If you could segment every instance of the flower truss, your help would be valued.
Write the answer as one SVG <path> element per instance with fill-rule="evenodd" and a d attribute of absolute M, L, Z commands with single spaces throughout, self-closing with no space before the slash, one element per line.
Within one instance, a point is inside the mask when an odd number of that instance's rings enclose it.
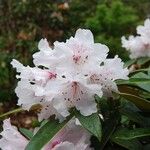
<path fill-rule="evenodd" d="M 90 134 L 84 129 L 79 125 L 76 125 L 75 120 L 71 120 L 66 127 L 57 134 L 51 141 L 46 144 L 42 150 L 91 150 L 90 146 L 89 148 L 90 140 Z M 0 140 L 0 148 L 3 150 L 24 150 L 29 142 L 29 140 L 27 139 L 18 131 L 16 127 L 11 125 L 10 120 L 11 119 L 6 119 L 5 121 L 4 119 L 3 130 L 1 133 L 2 138 Z"/>
<path fill-rule="evenodd" d="M 141 26 L 141 25 L 137 27 L 137 32 L 138 36 L 134 36 L 130 35 L 128 41 L 123 35 L 122 40 L 122 47 L 126 48 L 130 53 L 130 58 L 148 57 L 150 57 L 150 19 L 146 19 L 144 23 L 144 26 Z"/>
<path fill-rule="evenodd" d="M 93 35 L 90 30 L 78 29 L 74 37 L 72 37 L 65 42 L 61 42 L 55 41 L 53 50 L 50 47 L 46 39 L 43 39 L 39 42 L 38 47 L 40 51 L 33 55 L 33 60 L 35 67 L 24 66 L 16 60 L 13 60 L 11 63 L 15 69 L 16 68 L 19 75 L 15 76 L 19 79 L 18 85 L 15 90 L 16 93 L 19 99 L 17 104 L 20 105 L 25 109 L 29 110 L 34 104 L 41 104 L 42 109 L 38 116 L 40 121 L 44 119 L 48 119 L 52 114 L 61 121 L 65 119 L 70 113 L 69 109 L 74 107 L 79 110 L 82 115 L 87 116 L 91 115 L 93 113 L 97 112 L 97 106 L 95 100 L 95 95 L 102 97 L 103 95 L 108 97 L 112 95 L 112 91 L 118 92 L 117 86 L 115 82 L 116 79 L 128 79 L 128 69 L 123 67 L 123 63 L 119 57 L 115 55 L 115 58 L 107 58 L 108 52 L 109 50 L 107 46 L 99 43 L 94 43 Z"/>

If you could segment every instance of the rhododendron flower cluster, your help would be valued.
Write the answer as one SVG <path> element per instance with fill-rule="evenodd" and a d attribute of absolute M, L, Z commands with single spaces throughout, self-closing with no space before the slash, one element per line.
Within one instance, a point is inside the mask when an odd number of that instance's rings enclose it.
<path fill-rule="evenodd" d="M 17 104 L 20 105 L 25 109 L 29 110 L 33 104 L 41 104 L 42 109 L 38 116 L 40 121 L 49 117 L 54 114 L 61 121 L 65 119 L 70 113 L 69 110 L 74 107 L 79 110 L 82 115 L 87 116 L 93 113 L 97 112 L 97 106 L 95 100 L 95 95 L 98 95 L 99 97 L 106 96 L 111 96 L 112 91 L 118 92 L 117 86 L 115 82 L 116 79 L 128 79 L 128 69 L 123 67 L 123 63 L 119 57 L 115 55 L 115 58 L 107 58 L 108 52 L 109 50 L 107 46 L 99 43 L 94 43 L 93 35 L 90 30 L 78 29 L 74 37 L 72 37 L 64 42 L 54 42 L 54 49 L 50 48 L 50 47 L 46 39 L 43 39 L 39 42 L 38 47 L 40 51 L 33 55 L 33 60 L 35 67 L 24 66 L 16 60 L 13 60 L 11 63 L 15 69 L 16 68 L 19 75 L 15 76 L 21 81 L 19 81 L 15 91 L 19 99 Z"/>
<path fill-rule="evenodd" d="M 75 122 L 76 121 L 72 120 L 67 124 L 67 126 L 60 131 L 51 141 L 42 148 L 42 150 L 91 150 L 90 145 L 90 134 L 84 129 L 80 126 L 75 124 Z M 17 129 L 16 127 L 11 125 L 10 120 L 11 119 L 6 119 L 5 121 L 4 119 L 3 130 L 1 133 L 2 137 L 0 140 L 0 148 L 3 150 L 24 150 L 29 142 L 29 140 L 24 137 Z"/>
<path fill-rule="evenodd" d="M 141 25 L 137 27 L 137 34 L 139 35 L 135 36 L 131 35 L 128 40 L 123 36 L 121 40 L 122 40 L 122 47 L 126 48 L 131 54 L 130 53 L 130 58 L 148 57 L 150 57 L 150 19 L 146 19 L 144 23 L 144 26 Z"/>

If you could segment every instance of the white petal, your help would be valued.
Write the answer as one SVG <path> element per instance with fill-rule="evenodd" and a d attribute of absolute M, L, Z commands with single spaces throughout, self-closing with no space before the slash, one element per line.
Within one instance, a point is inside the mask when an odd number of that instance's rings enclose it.
<path fill-rule="evenodd" d="M 108 54 L 107 54 L 109 51 L 109 49 L 106 45 L 98 43 L 95 43 L 93 46 L 93 51 L 92 55 L 94 58 L 92 59 L 96 59 L 100 61 L 98 62 L 101 62 L 106 59 L 106 58 Z"/>
<path fill-rule="evenodd" d="M 97 112 L 97 107 L 94 96 L 96 95 L 94 94 L 98 94 L 101 98 L 102 94 L 101 87 L 100 85 L 92 84 L 94 85 L 89 85 L 86 87 L 80 86 L 80 90 L 83 92 L 79 94 L 78 92 L 78 97 L 77 95 L 76 99 L 80 99 L 79 100 L 75 102 L 75 105 L 76 107 L 81 113 L 82 114 L 85 116 L 88 116 L 92 114 L 93 113 Z"/>
<path fill-rule="evenodd" d="M 0 148 L 2 148 L 2 150 L 24 150 L 27 144 L 28 144 L 28 140 L 20 134 L 16 127 L 15 126 L 11 126 L 10 121 L 10 119 L 6 119 L 5 121 L 4 119 L 3 130 L 1 133 L 2 137 L 0 140 Z"/>
<path fill-rule="evenodd" d="M 41 96 L 36 96 L 35 93 L 36 92 L 35 85 L 31 85 L 28 81 L 24 80 L 22 80 L 18 82 L 18 86 L 16 87 L 15 91 L 19 99 L 18 101 L 18 105 L 22 105 L 23 108 L 28 110 L 32 105 L 40 103 L 40 101 L 44 98 Z"/>
<path fill-rule="evenodd" d="M 94 39 L 93 35 L 91 31 L 86 29 L 79 29 L 76 31 L 75 38 L 78 39 L 80 41 L 81 41 L 91 44 L 92 43 L 93 44 L 94 43 Z"/>
<path fill-rule="evenodd" d="M 59 112 L 57 113 L 59 113 L 64 117 L 66 117 L 70 115 L 70 112 L 69 114 L 68 109 L 65 102 L 64 101 L 61 96 L 57 96 L 57 98 L 54 98 L 53 103 L 54 108 Z"/>
<path fill-rule="evenodd" d="M 11 61 L 11 65 L 14 66 L 12 67 L 17 69 L 17 72 L 21 72 L 24 67 L 20 62 L 14 59 Z"/>
<path fill-rule="evenodd" d="M 73 143 L 65 142 L 63 142 L 57 145 L 53 148 L 51 149 L 54 150 L 78 150 L 76 149 L 75 148 L 75 147 Z"/>
<path fill-rule="evenodd" d="M 50 116 L 55 115 L 55 117 L 57 120 L 58 118 L 60 122 L 61 122 L 66 119 L 59 113 L 57 111 L 53 106 L 52 102 L 43 102 L 42 105 L 42 109 L 40 113 L 39 112 L 38 117 L 39 121 L 42 121 L 44 119 L 48 119 Z"/>
<path fill-rule="evenodd" d="M 39 50 L 44 51 L 52 50 L 51 49 L 49 46 L 49 44 L 46 38 L 45 39 L 41 39 L 38 44 L 38 46 Z"/>

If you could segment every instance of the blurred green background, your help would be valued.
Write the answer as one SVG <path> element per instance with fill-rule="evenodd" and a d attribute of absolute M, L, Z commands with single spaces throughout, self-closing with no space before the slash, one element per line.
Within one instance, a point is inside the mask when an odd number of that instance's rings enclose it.
<path fill-rule="evenodd" d="M 54 41 L 65 41 L 65 39 L 74 34 L 78 28 L 89 28 L 94 34 L 96 42 L 100 42 L 106 44 L 110 49 L 110 53 L 109 57 L 112 57 L 117 54 L 125 61 L 129 59 L 126 51 L 121 48 L 121 43 L 120 39 L 122 35 L 135 34 L 137 24 L 142 24 L 145 18 L 149 17 L 150 11 L 150 0 L 85 0 L 87 1 L 79 0 L 21 0 L 0 0 L 0 102 L 4 102 L 16 100 L 14 89 L 16 85 L 15 73 L 10 64 L 12 58 L 16 58 L 23 63 L 32 65 L 32 55 L 37 49 L 37 44 L 40 39 L 46 37 L 51 45 L 52 45 Z"/>

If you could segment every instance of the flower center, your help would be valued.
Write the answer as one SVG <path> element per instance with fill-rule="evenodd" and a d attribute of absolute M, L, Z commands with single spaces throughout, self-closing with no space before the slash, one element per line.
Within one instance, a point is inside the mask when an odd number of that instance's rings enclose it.
<path fill-rule="evenodd" d="M 73 60 L 76 64 L 77 63 L 80 61 L 81 57 L 80 55 L 73 55 Z"/>

